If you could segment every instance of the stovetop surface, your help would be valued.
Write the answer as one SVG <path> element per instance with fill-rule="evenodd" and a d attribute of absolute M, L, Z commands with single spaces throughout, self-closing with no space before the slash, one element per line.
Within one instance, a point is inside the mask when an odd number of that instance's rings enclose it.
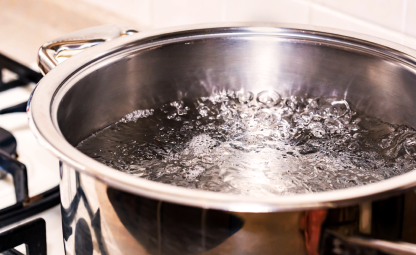
<path fill-rule="evenodd" d="M 48 152 L 39 144 L 29 128 L 26 113 L 11 113 L 9 114 L 0 115 L 0 127 L 12 133 L 17 141 L 17 149 L 18 160 L 26 165 L 28 173 L 29 196 L 32 197 L 56 186 L 59 182 L 59 163 L 58 159 Z M 44 218 L 46 222 L 47 246 L 48 254 L 60 255 L 64 253 L 61 223 L 60 207 L 56 206 L 48 210 L 19 222 L 0 229 L 0 233 L 21 224 L 32 220 L 39 217 Z M 26 86 L 14 88 L 0 93 L 0 110 L 22 102 L 28 99 L 31 92 L 35 85 L 31 84 Z M 0 180 L 0 209 L 12 205 L 16 202 L 12 177 L 9 175 L 4 179 Z M 25 254 L 24 246 L 21 246 L 16 249 Z"/>

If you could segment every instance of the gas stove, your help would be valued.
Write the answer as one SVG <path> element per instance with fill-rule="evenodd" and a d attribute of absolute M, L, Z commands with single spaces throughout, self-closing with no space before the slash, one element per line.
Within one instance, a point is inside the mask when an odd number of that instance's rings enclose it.
<path fill-rule="evenodd" d="M 37 82 L 42 78 L 41 74 L 0 54 L 0 185 L 0 254 L 28 254 L 32 255 L 55 254 L 64 254 L 59 201 L 59 161 L 39 144 L 29 128 L 26 113 L 26 103 Z"/>

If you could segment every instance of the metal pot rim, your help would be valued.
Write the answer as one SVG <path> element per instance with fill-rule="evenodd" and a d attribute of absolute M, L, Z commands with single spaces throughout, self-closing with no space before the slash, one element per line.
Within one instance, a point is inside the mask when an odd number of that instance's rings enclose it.
<path fill-rule="evenodd" d="M 68 143 L 59 130 L 56 119 L 57 105 L 56 95 L 68 89 L 66 85 L 71 78 L 85 71 L 85 67 L 93 64 L 107 57 L 113 57 L 127 47 L 151 40 L 155 43 L 162 35 L 171 34 L 178 34 L 185 31 L 201 30 L 207 33 L 214 33 L 217 29 L 226 30 L 232 33 L 237 29 L 248 33 L 275 34 L 295 32 L 311 38 L 324 34 L 329 38 L 338 40 L 347 39 L 353 41 L 365 42 L 369 47 L 374 46 L 382 50 L 381 54 L 393 55 L 399 59 L 415 61 L 416 51 L 399 44 L 372 36 L 336 29 L 303 25 L 271 23 L 215 23 L 167 28 L 143 32 L 101 44 L 72 57 L 52 70 L 41 80 L 29 100 L 28 109 L 29 123 L 30 127 L 41 144 L 55 155 L 63 162 L 82 172 L 92 176 L 112 187 L 125 191 L 163 201 L 199 207 L 244 212 L 265 212 L 302 210 L 314 208 L 325 208 L 342 206 L 389 196 L 416 186 L 416 171 L 412 171 L 403 175 L 365 186 L 310 194 L 301 194 L 271 197 L 251 197 L 182 188 L 138 178 L 134 178 L 130 175 L 111 168 L 85 155 Z"/>

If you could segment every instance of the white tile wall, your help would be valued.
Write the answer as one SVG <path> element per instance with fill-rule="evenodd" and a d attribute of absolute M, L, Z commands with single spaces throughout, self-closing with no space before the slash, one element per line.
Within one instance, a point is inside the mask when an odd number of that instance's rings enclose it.
<path fill-rule="evenodd" d="M 156 28 L 170 26 L 182 25 L 200 23 L 217 22 L 222 21 L 223 11 L 223 0 L 175 0 L 171 1 L 167 0 L 153 0 L 152 12 L 153 14 L 153 22 L 152 27 Z"/>
<path fill-rule="evenodd" d="M 300 23 L 344 29 L 376 36 L 386 39 L 416 47 L 416 0 L 81 0 L 92 3 L 130 19 L 140 27 L 146 29 L 157 28 L 169 26 L 210 22 L 235 21 L 267 21 L 289 23 Z"/>
<path fill-rule="evenodd" d="M 98 6 L 106 9 L 119 15 L 122 15 L 129 19 L 138 23 L 142 27 L 146 28 L 152 26 L 152 0 L 84 0 L 84 1 Z"/>
<path fill-rule="evenodd" d="M 225 17 L 223 18 L 227 21 L 261 21 L 272 22 L 295 23 L 308 23 L 310 10 L 308 2 L 298 1 L 276 0 L 257 0 L 253 1 L 231 0 L 224 0 L 225 3 L 224 8 Z"/>
<path fill-rule="evenodd" d="M 402 29 L 402 20 L 403 6 L 406 0 L 313 0 L 314 2 L 319 3 L 325 6 L 329 7 L 334 10 L 334 13 L 341 12 L 370 22 L 393 29 L 398 30 Z"/>
<path fill-rule="evenodd" d="M 373 23 L 344 14 L 335 12 L 330 9 L 323 6 L 316 5 L 311 7 L 310 24 L 318 26 L 332 27 L 366 34 L 379 37 L 393 41 L 397 42 L 402 43 L 403 39 L 403 35 L 399 32 L 389 30 L 382 26 L 379 26 Z"/>
<path fill-rule="evenodd" d="M 407 0 L 405 11 L 403 15 L 405 16 L 405 21 L 404 30 L 406 34 L 416 37 L 416 0 Z"/>

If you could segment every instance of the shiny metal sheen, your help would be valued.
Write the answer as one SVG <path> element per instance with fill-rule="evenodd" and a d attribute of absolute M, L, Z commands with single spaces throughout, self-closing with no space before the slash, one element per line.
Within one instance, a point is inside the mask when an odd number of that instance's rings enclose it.
<path fill-rule="evenodd" d="M 311 194 L 269 197 L 248 197 L 181 188 L 137 178 L 108 167 L 79 152 L 74 146 L 94 132 L 106 127 L 133 110 L 153 107 L 178 99 L 205 96 L 222 89 L 245 89 L 256 93 L 270 88 L 284 95 L 336 96 L 345 98 L 353 108 L 392 123 L 416 125 L 416 51 L 394 43 L 365 35 L 319 27 L 263 23 L 234 23 L 190 26 L 149 31 L 118 38 L 93 47 L 72 57 L 50 71 L 49 58 L 39 56 L 40 64 L 46 74 L 32 95 L 29 110 L 30 126 L 41 143 L 61 160 L 61 193 L 66 254 L 90 254 L 87 248 L 76 252 L 77 247 L 90 247 L 93 254 L 130 254 L 134 251 L 140 254 L 277 254 L 313 254 L 325 248 L 320 240 L 354 243 L 338 234 L 353 236 L 364 234 L 383 240 L 416 242 L 416 223 L 410 215 L 414 212 L 416 172 L 412 172 L 374 184 L 355 188 Z M 394 216 L 386 220 L 379 214 L 380 208 Z M 392 219 L 397 229 L 382 225 Z"/>
<path fill-rule="evenodd" d="M 127 26 L 119 25 L 104 25 L 102 26 L 89 28 L 67 34 L 52 41 L 46 43 L 39 49 L 38 56 L 38 65 L 41 72 L 44 75 L 60 63 L 84 50 L 104 42 L 112 40 L 122 36 L 129 35 L 139 32 L 137 30 Z"/>

